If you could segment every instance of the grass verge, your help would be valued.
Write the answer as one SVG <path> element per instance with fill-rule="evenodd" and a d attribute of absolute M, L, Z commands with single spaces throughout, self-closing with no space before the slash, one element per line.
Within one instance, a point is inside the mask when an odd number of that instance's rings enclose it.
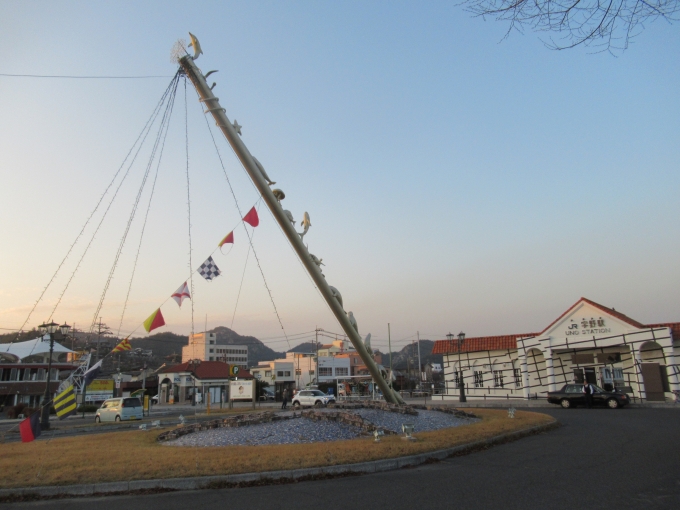
<path fill-rule="evenodd" d="M 423 453 L 474 442 L 505 433 L 552 422 L 552 417 L 535 412 L 517 411 L 514 419 L 509 419 L 505 410 L 475 409 L 481 421 L 468 425 L 428 432 L 416 433 L 417 442 L 402 441 L 398 436 L 385 436 L 380 443 L 374 443 L 372 438 L 360 438 L 351 440 L 308 444 L 214 447 L 174 447 L 156 443 L 156 437 L 163 430 L 118 432 L 23 443 L 0 444 L 0 470 L 4 475 L 0 480 L 0 488 L 97 483 L 132 480 L 218 475 L 296 469 L 327 465 L 348 464 Z"/>

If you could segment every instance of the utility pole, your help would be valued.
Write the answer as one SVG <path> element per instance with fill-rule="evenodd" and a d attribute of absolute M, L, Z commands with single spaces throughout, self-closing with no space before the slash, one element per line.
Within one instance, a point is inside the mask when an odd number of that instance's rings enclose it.
<path fill-rule="evenodd" d="M 280 202 L 286 195 L 279 189 L 276 196 L 270 186 L 271 182 L 265 175 L 262 166 L 258 164 L 240 137 L 240 127 L 229 120 L 224 109 L 208 84 L 206 78 L 196 65 L 193 57 L 188 54 L 178 59 L 180 65 L 197 90 L 201 102 L 206 106 L 206 113 L 210 113 L 238 158 L 275 219 L 333 314 L 367 367 L 373 379 L 382 390 L 387 401 L 392 403 L 403 404 L 403 400 L 398 393 L 393 392 L 382 376 L 378 367 L 368 352 L 361 337 L 350 321 L 347 313 L 331 288 L 321 270 L 303 242 L 301 236 L 291 223 Z"/>
<path fill-rule="evenodd" d="M 393 390 L 393 376 L 392 357 L 391 340 L 390 323 L 388 323 L 388 347 L 389 351 L 390 373 L 390 378 L 389 382 L 390 390 L 394 391 Z"/>
<path fill-rule="evenodd" d="M 99 359 L 100 351 L 100 343 L 102 326 L 101 317 L 99 317 L 98 332 L 97 342 L 96 361 L 100 360 Z"/>
<path fill-rule="evenodd" d="M 418 348 L 418 384 L 419 388 L 421 387 L 422 379 L 422 368 L 420 350 L 420 344 L 419 331 L 417 332 Z"/>
<path fill-rule="evenodd" d="M 315 333 L 316 355 L 316 378 L 315 376 L 317 387 L 319 383 L 319 350 L 318 333 L 319 331 L 318 326 L 315 326 Z"/>

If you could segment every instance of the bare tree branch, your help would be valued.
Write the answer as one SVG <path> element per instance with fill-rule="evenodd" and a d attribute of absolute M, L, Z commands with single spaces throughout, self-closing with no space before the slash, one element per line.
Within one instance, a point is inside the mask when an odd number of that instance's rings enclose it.
<path fill-rule="evenodd" d="M 462 3 L 468 12 L 481 17 L 492 16 L 498 20 L 510 22 L 505 38 L 514 30 L 522 32 L 525 27 L 541 32 L 559 33 L 558 43 L 549 35 L 549 42 L 543 42 L 551 49 L 560 50 L 572 48 L 581 45 L 594 47 L 601 51 L 626 50 L 631 39 L 636 36 L 645 28 L 645 24 L 660 19 L 670 22 L 677 21 L 680 10 L 680 0 L 464 0 Z"/>

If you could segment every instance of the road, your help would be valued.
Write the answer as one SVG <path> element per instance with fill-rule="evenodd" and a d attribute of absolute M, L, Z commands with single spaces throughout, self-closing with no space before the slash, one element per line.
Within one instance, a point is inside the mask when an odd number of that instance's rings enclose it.
<path fill-rule="evenodd" d="M 495 447 L 488 450 L 413 469 L 295 484 L 247 488 L 163 493 L 159 494 L 43 501 L 3 505 L 4 508 L 90 510 L 103 504 L 107 510 L 176 510 L 213 508 L 284 509 L 317 508 L 326 510 L 359 508 L 388 510 L 422 508 L 447 509 L 451 508 L 472 509 L 579 509 L 680 508 L 680 409 L 577 409 L 565 410 L 557 409 L 542 410 L 557 418 L 563 425 L 557 430 Z"/>

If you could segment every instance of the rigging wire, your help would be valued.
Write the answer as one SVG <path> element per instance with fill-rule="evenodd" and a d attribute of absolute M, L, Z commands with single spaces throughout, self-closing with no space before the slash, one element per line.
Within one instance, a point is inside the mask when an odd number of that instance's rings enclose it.
<path fill-rule="evenodd" d="M 115 180 L 116 177 L 125 164 L 135 147 L 137 147 L 137 150 L 106 208 L 103 215 L 93 233 L 90 240 L 81 256 L 57 301 L 50 315 L 51 320 L 64 295 L 69 287 L 87 253 L 93 242 L 109 211 L 139 154 L 140 151 L 150 131 L 152 126 L 161 110 L 162 105 L 171 89 L 172 85 L 171 81 L 143 129 L 135 142 L 131 148 L 118 171 L 100 199 L 101 202 Z"/>
<path fill-rule="evenodd" d="M 0 76 L 7 77 L 43 78 L 73 79 L 138 79 L 161 78 L 167 78 L 173 76 L 165 75 L 130 76 L 89 76 L 67 75 L 46 75 L 24 74 L 18 74 L 0 73 Z"/>
<path fill-rule="evenodd" d="M 83 253 L 51 312 L 48 320 L 52 320 L 54 314 L 92 243 L 122 185 L 129 173 L 130 169 L 136 158 L 155 118 L 157 118 L 158 113 L 170 89 L 172 82 L 163 94 L 159 102 L 154 109 L 146 123 L 105 190 L 94 209 L 87 219 L 81 230 L 64 257 L 58 266 L 56 270 L 36 301 L 18 332 L 17 339 L 33 313 L 49 288 L 54 281 L 57 275 L 78 241 L 83 234 L 87 226 L 92 219 L 110 189 L 113 185 L 122 169 L 136 146 L 139 142 L 139 146 L 132 160 L 121 181 L 115 191 L 103 215 Z M 29 354 L 31 355 L 35 346 L 34 346 Z"/>
<path fill-rule="evenodd" d="M 241 280 L 238 292 L 230 325 L 230 329 L 232 329 L 235 318 L 236 313 L 244 280 L 251 249 L 250 244 L 249 246 L 245 262 Z M 253 236 L 254 238 L 254 231 Z"/>
<path fill-rule="evenodd" d="M 156 168 L 155 173 L 140 235 L 139 242 L 134 262 L 131 276 L 121 315 L 117 334 L 119 337 L 131 290 L 140 253 L 150 209 L 153 198 L 159 170 L 169 129 L 170 121 L 172 114 L 176 95 L 176 91 L 179 80 L 174 80 L 174 87 L 161 120 L 159 137 L 165 129 Z"/>
<path fill-rule="evenodd" d="M 188 223 L 189 263 L 189 269 L 191 272 L 190 278 L 191 286 L 191 334 L 194 335 L 194 297 L 195 299 L 194 288 L 192 254 L 191 220 L 190 182 L 189 177 L 189 151 L 188 128 L 188 116 L 187 93 L 187 77 L 184 75 L 185 131 L 186 170 L 187 196 Z M 194 360 L 195 358 L 195 343 L 194 345 Z"/>
<path fill-rule="evenodd" d="M 159 128 L 159 134 L 153 149 L 140 186 L 136 197 L 124 232 L 120 242 L 110 271 L 106 282 L 98 305 L 94 315 L 90 330 L 92 334 L 98 316 L 100 311 L 103 306 L 105 298 L 115 271 L 133 221 L 136 214 L 143 190 L 147 181 L 148 177 L 157 148 L 161 130 Z M 178 75 L 173 79 L 178 79 Z"/>
<path fill-rule="evenodd" d="M 245 231 L 259 270 L 262 276 L 265 287 L 268 293 L 278 320 L 285 337 L 288 340 L 288 337 L 279 314 L 271 291 L 268 284 L 255 249 L 250 232 L 248 230 L 244 222 L 242 222 Z M 205 120 L 219 159 L 221 167 L 226 179 L 240 217 L 243 218 L 243 214 L 240 207 L 227 172 L 209 122 L 208 121 L 207 117 L 204 116 Z"/>

